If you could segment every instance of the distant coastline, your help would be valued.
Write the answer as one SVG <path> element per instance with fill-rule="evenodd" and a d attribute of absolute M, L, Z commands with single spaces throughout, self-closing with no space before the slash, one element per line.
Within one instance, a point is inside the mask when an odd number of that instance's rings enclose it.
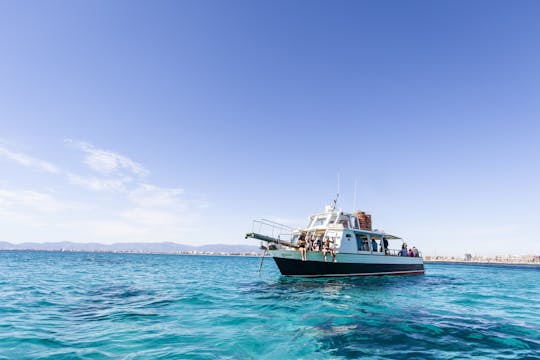
<path fill-rule="evenodd" d="M 515 262 L 493 261 L 475 261 L 453 260 L 425 260 L 424 263 L 429 264 L 431 263 L 455 265 L 510 265 L 523 266 L 540 267 L 540 262 Z"/>
<path fill-rule="evenodd" d="M 78 253 L 102 253 L 106 254 L 110 253 L 114 254 L 153 255 L 177 255 L 200 256 L 229 256 L 252 257 L 260 257 L 264 254 L 259 251 L 248 252 L 196 251 L 164 252 L 144 250 L 76 250 L 54 249 L 10 249 L 0 248 L 1 251 L 26 252 L 24 251 L 40 252 Z M 498 265 L 540 267 L 540 262 L 515 262 L 493 261 L 476 261 L 454 260 L 425 260 L 425 264 L 437 264 L 460 265 Z"/>
<path fill-rule="evenodd" d="M 49 243 L 37 243 L 29 242 L 16 244 L 0 241 L 0 251 L 32 251 L 65 252 L 109 253 L 132 254 L 161 254 L 184 255 L 221 256 L 252 256 L 259 257 L 264 253 L 258 246 L 250 245 L 244 245 L 214 244 L 197 246 L 187 245 L 172 242 L 142 243 L 133 242 L 108 244 L 92 243 L 59 242 Z M 463 257 L 433 256 L 424 256 L 425 263 L 480 265 L 517 265 L 540 266 L 540 255 L 512 255 L 489 257 L 467 255 Z"/>
<path fill-rule="evenodd" d="M 473 256 L 466 253 L 464 257 L 432 256 L 424 256 L 424 261 L 427 263 L 440 263 L 463 264 L 493 264 L 536 265 L 540 265 L 540 255 L 510 255 L 489 257 L 485 256 Z"/>
<path fill-rule="evenodd" d="M 200 252 L 196 251 L 180 252 L 168 252 L 146 251 L 123 251 L 97 250 L 93 251 L 89 250 L 56 250 L 34 249 L 0 249 L 0 252 L 34 252 L 57 253 L 77 253 L 100 254 L 116 254 L 139 255 L 174 255 L 197 256 L 227 256 L 250 257 L 260 257 L 264 254 L 261 252 L 249 252 L 245 253 L 237 252 L 216 252 L 208 251 Z"/>
<path fill-rule="evenodd" d="M 15 244 L 7 242 L 0 242 L 0 250 L 39 251 L 80 252 L 96 252 L 119 253 L 150 254 L 176 254 L 199 255 L 227 255 L 231 254 L 238 255 L 243 255 L 247 254 L 254 255 L 258 255 L 263 252 L 258 246 L 248 245 L 213 244 L 197 246 L 186 245 L 172 242 L 138 243 L 133 242 L 108 244 L 92 243 L 59 242 L 49 243 L 25 243 Z"/>

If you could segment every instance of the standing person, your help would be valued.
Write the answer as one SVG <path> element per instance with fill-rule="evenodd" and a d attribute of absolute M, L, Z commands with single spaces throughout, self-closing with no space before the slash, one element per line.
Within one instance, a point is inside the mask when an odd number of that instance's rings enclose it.
<path fill-rule="evenodd" d="M 414 256 L 412 248 L 409 248 L 408 252 L 408 256 L 411 257 L 413 257 Z"/>
<path fill-rule="evenodd" d="M 413 256 L 415 257 L 419 257 L 419 252 L 418 250 L 414 245 L 412 249 L 413 251 Z"/>
<path fill-rule="evenodd" d="M 377 242 L 376 242 L 374 238 L 373 237 L 371 242 L 372 244 L 372 248 L 373 252 L 377 252 L 378 250 Z"/>
<path fill-rule="evenodd" d="M 388 241 L 384 236 L 383 238 L 383 246 L 385 254 L 388 254 Z"/>

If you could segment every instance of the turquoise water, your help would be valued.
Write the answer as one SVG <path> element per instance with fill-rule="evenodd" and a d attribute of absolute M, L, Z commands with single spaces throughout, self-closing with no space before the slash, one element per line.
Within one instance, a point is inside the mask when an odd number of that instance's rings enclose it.
<path fill-rule="evenodd" d="M 360 358 L 385 359 L 540 359 L 540 268 L 523 267 L 426 264 L 427 275 L 338 279 L 292 279 L 281 277 L 271 259 L 266 258 L 261 275 L 257 271 L 260 262 L 258 258 L 87 253 L 20 252 L 0 251 L 0 359 L 337 359 Z"/>

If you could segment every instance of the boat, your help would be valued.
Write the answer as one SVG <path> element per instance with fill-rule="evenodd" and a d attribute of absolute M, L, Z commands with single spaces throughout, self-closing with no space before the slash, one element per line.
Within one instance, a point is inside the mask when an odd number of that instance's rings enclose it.
<path fill-rule="evenodd" d="M 296 277 L 328 277 L 425 274 L 422 254 L 416 247 L 408 248 L 407 244 L 402 238 L 371 227 L 371 215 L 361 211 L 348 213 L 329 205 L 323 212 L 310 215 L 307 227 L 295 229 L 279 223 L 265 219 L 253 221 L 252 231 L 244 237 L 260 240 L 265 253 L 261 259 L 261 265 L 266 254 L 272 257 L 282 275 Z"/>

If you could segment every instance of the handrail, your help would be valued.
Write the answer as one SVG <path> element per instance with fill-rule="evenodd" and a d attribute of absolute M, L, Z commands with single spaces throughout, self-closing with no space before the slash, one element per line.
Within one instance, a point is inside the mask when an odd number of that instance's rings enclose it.
<path fill-rule="evenodd" d="M 278 237 L 279 238 L 274 238 L 266 235 L 255 233 L 247 233 L 245 236 L 246 240 L 248 238 L 252 238 L 267 242 L 268 243 L 272 243 L 278 245 L 283 245 L 288 247 L 297 248 L 299 247 L 297 245 L 285 240 L 283 240 Z"/>
<path fill-rule="evenodd" d="M 252 233 L 258 233 L 270 236 L 274 238 L 279 237 L 282 235 L 287 235 L 292 234 L 293 228 L 276 222 L 265 219 L 259 220 L 253 220 L 252 227 Z"/>
<path fill-rule="evenodd" d="M 266 219 L 261 219 L 260 222 L 265 222 L 270 223 L 285 229 L 291 230 L 295 229 L 294 228 L 277 222 Z M 255 221 L 257 221 L 256 219 Z"/>
<path fill-rule="evenodd" d="M 403 256 L 401 255 L 400 255 L 401 251 L 402 250 L 394 249 L 387 249 L 388 253 L 386 254 L 391 256 Z M 414 257 L 422 258 L 422 254 L 419 250 L 419 255 Z"/>

